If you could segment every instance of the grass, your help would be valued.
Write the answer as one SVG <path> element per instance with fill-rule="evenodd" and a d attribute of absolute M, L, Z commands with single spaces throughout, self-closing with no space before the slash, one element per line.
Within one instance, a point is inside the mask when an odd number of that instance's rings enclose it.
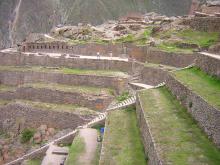
<path fill-rule="evenodd" d="M 147 67 L 157 68 L 164 69 L 170 71 L 175 70 L 178 68 L 171 66 L 159 64 L 149 63 L 147 62 L 143 65 Z"/>
<path fill-rule="evenodd" d="M 166 52 L 175 53 L 186 53 L 184 54 L 192 53 L 193 51 L 193 49 L 184 49 L 177 47 L 178 46 L 174 43 L 163 42 L 156 47 Z"/>
<path fill-rule="evenodd" d="M 133 108 L 132 110 L 128 110 L 116 111 L 110 113 L 106 122 L 106 126 L 104 139 L 103 143 L 104 147 L 104 154 L 102 158 L 102 163 L 101 161 L 100 165 L 110 164 L 119 165 L 146 165 L 146 161 L 143 147 L 140 136 L 139 129 L 137 126 L 137 122 L 135 110 Z"/>
<path fill-rule="evenodd" d="M 115 99 L 119 102 L 121 102 L 131 97 L 128 91 L 126 91 L 124 92 Z"/>
<path fill-rule="evenodd" d="M 165 164 L 171 164 L 186 165 L 191 164 L 196 165 L 203 164 L 216 165 L 220 164 L 220 152 L 201 130 L 196 123 L 192 118 L 169 91 L 165 87 L 161 87 L 156 89 L 151 89 L 139 92 L 140 100 L 142 104 L 144 110 L 145 116 L 156 144 L 160 148 L 159 152 L 161 156 L 165 161 L 164 165 Z"/>
<path fill-rule="evenodd" d="M 206 100 L 207 102 L 220 110 L 220 79 L 211 76 L 202 71 L 198 68 L 197 67 L 193 67 L 191 68 L 182 70 L 174 72 L 175 77 L 185 85 L 191 89 L 196 93 Z"/>
<path fill-rule="evenodd" d="M 32 66 L 15 67 L 17 66 L 0 66 L 0 71 L 31 71 L 46 72 L 59 73 L 68 74 L 85 75 L 96 75 L 105 76 L 124 77 L 128 77 L 128 75 L 126 73 L 118 71 L 104 70 L 94 70 L 80 69 L 76 69 L 61 67 L 62 68 L 48 67 Z"/>
<path fill-rule="evenodd" d="M 4 100 L 0 99 L 0 106 L 2 106 L 6 105 L 12 101 L 8 100 Z"/>
<path fill-rule="evenodd" d="M 202 48 L 206 48 L 209 47 L 214 44 L 219 40 L 219 33 L 217 32 L 207 32 L 197 31 L 190 29 L 181 30 L 179 31 L 171 29 L 171 30 L 164 31 L 157 34 L 155 37 L 158 38 L 165 40 L 166 40 L 174 36 L 180 40 L 180 41 L 173 42 L 169 42 L 165 41 L 163 42 L 159 45 L 156 47 L 164 51 L 171 52 L 190 53 L 197 49 L 189 48 L 181 48 L 177 45 L 180 43 L 182 43 L 195 44 Z"/>
<path fill-rule="evenodd" d="M 0 92 L 4 92 L 17 90 L 16 89 L 16 87 L 14 86 L 9 86 L 1 84 L 0 85 Z"/>
<path fill-rule="evenodd" d="M 61 112 L 68 112 L 80 115 L 96 115 L 97 113 L 96 111 L 88 109 L 89 108 L 79 106 L 74 104 L 59 104 L 49 103 L 33 101 L 25 100 L 14 100 L 14 102 L 24 104 L 37 108 L 44 110 L 51 110 Z"/>
<path fill-rule="evenodd" d="M 197 31 L 190 29 L 186 29 L 188 30 L 183 30 L 178 33 L 177 32 L 177 37 L 178 36 L 182 39 L 188 43 L 191 43 L 199 45 L 201 47 L 208 47 L 216 43 L 218 40 L 220 36 L 219 36 L 220 34 L 217 32 L 207 32 Z"/>
<path fill-rule="evenodd" d="M 27 87 L 40 88 L 44 88 L 53 90 L 57 90 L 67 92 L 73 92 L 89 94 L 100 95 L 102 93 L 109 95 L 112 95 L 112 91 L 113 89 L 106 88 L 102 88 L 87 86 L 74 86 L 52 83 L 31 83 L 29 84 L 25 84 L 21 86 L 23 87 Z"/>
<path fill-rule="evenodd" d="M 26 165 L 41 165 L 42 160 L 38 159 L 30 159 L 32 160 L 26 160 L 28 161 L 24 163 L 26 163 Z"/>
<path fill-rule="evenodd" d="M 78 136 L 74 139 L 69 151 L 69 155 L 65 164 L 68 165 L 79 164 L 78 160 L 80 155 L 85 151 L 85 143 L 83 139 L 84 138 L 82 138 L 79 136 Z"/>

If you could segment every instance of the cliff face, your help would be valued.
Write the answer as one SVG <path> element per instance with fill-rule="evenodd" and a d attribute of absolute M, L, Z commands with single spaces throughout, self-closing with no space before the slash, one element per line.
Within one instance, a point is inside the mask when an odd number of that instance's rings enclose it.
<path fill-rule="evenodd" d="M 126 14 L 130 12 L 144 12 L 142 13 L 153 11 L 171 16 L 172 15 L 183 15 L 188 13 L 191 5 L 191 0 L 0 0 L 0 48 L 10 47 L 10 46 L 20 42 L 24 39 L 26 35 L 32 32 L 48 32 L 54 25 L 61 24 L 77 24 L 80 22 L 95 24 L 99 24 L 107 20 L 115 19 Z"/>

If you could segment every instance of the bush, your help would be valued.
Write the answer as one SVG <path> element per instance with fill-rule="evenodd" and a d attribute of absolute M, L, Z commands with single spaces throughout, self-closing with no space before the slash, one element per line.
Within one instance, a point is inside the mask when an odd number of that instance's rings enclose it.
<path fill-rule="evenodd" d="M 117 101 L 120 102 L 121 102 L 131 97 L 129 94 L 129 92 L 125 91 L 127 92 L 123 92 L 120 96 L 117 97 Z"/>
<path fill-rule="evenodd" d="M 34 136 L 34 132 L 36 131 L 29 129 L 25 129 L 21 134 L 21 141 L 22 143 L 26 143 L 26 142 L 30 141 L 30 139 Z"/>

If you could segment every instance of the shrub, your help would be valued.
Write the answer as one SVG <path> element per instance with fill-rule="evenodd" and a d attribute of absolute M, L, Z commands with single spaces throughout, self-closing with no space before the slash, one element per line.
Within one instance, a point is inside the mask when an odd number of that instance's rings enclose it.
<path fill-rule="evenodd" d="M 117 97 L 117 101 L 120 102 L 121 102 L 131 97 L 128 91 L 125 91 L 127 92 L 123 92 L 120 96 Z"/>
<path fill-rule="evenodd" d="M 30 141 L 30 140 L 33 136 L 35 131 L 30 129 L 25 129 L 21 134 L 21 141 L 22 143 L 26 143 L 26 142 Z"/>

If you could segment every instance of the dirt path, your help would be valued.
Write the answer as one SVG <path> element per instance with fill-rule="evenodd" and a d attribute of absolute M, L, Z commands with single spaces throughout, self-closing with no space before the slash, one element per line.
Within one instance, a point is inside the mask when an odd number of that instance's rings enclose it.
<path fill-rule="evenodd" d="M 80 136 L 84 139 L 85 145 L 85 151 L 79 158 L 79 163 L 83 165 L 91 165 L 94 158 L 95 158 L 97 146 L 98 145 L 97 140 L 97 138 L 98 134 L 96 129 L 86 128 L 85 129 L 81 129 L 79 133 Z"/>

